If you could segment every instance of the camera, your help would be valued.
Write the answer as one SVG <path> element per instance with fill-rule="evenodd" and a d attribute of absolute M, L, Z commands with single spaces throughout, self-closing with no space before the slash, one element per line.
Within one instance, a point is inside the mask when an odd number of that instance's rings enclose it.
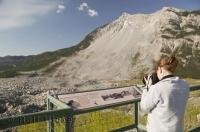
<path fill-rule="evenodd" d="M 150 79 L 152 80 L 152 85 L 157 84 L 155 83 L 159 82 L 159 80 L 156 72 L 152 72 L 154 73 L 150 74 Z M 147 74 L 143 77 L 142 82 L 145 84 L 143 85 L 147 85 L 145 79 L 147 80 L 149 75 L 149 74 Z"/>

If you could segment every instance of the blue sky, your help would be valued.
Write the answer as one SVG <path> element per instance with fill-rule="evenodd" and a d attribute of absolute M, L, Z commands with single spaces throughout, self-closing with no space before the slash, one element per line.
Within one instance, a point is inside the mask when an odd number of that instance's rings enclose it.
<path fill-rule="evenodd" d="M 25 55 L 36 54 L 41 53 L 45 51 L 52 51 L 57 49 L 69 47 L 76 44 L 82 40 L 85 36 L 93 30 L 98 27 L 114 20 L 118 17 L 124 12 L 132 14 L 139 13 L 151 13 L 161 9 L 162 7 L 167 6 L 185 9 L 190 10 L 195 10 L 200 9 L 200 0 L 0 0 L 0 56 L 13 55 Z"/>

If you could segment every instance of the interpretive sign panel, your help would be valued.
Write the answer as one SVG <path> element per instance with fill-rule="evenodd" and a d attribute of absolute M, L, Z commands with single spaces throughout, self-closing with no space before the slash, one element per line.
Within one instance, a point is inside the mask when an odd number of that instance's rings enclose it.
<path fill-rule="evenodd" d="M 94 91 L 86 92 L 74 93 L 70 94 L 58 95 L 58 99 L 67 104 L 75 109 L 82 109 L 86 108 L 95 107 L 97 106 L 111 104 L 124 101 L 132 100 L 137 99 L 141 97 L 141 95 L 137 88 L 135 86 L 131 86 L 131 87 L 118 88 L 114 89 L 110 89 Z"/>

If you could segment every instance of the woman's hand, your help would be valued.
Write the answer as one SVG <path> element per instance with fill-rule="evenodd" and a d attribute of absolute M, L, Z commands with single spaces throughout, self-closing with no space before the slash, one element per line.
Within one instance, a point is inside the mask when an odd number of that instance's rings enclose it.
<path fill-rule="evenodd" d="M 152 85 L 152 79 L 151 78 L 152 74 L 148 74 L 147 78 L 144 78 L 147 90 L 148 91 L 150 86 Z"/>

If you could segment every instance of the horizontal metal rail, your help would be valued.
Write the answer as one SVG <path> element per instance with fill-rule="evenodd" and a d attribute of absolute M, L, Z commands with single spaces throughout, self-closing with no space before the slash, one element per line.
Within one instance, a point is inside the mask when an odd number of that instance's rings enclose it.
<path fill-rule="evenodd" d="M 200 132 L 200 127 L 199 127 L 192 129 L 187 132 Z"/>
<path fill-rule="evenodd" d="M 49 119 L 54 118 L 56 119 L 61 118 L 66 116 L 66 113 L 70 112 L 72 110 L 65 108 L 63 109 L 51 110 L 50 112 L 49 110 L 33 113 L 20 115 L 11 117 L 5 118 L 0 119 L 0 129 L 6 129 L 12 127 L 14 127 L 27 124 L 40 122 L 44 121 L 48 121 Z"/>
<path fill-rule="evenodd" d="M 193 91 L 200 90 L 200 85 L 192 85 L 194 86 L 190 86 L 190 91 Z"/>

